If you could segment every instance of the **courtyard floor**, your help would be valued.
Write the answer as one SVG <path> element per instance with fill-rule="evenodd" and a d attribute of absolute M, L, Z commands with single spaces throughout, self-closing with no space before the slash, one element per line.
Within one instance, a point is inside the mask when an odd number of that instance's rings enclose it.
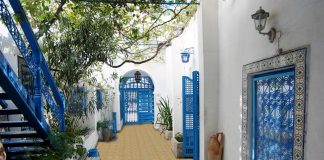
<path fill-rule="evenodd" d="M 109 142 L 99 142 L 97 147 L 99 150 L 101 160 L 176 160 L 171 150 L 171 142 L 167 140 L 162 137 L 159 132 L 155 130 L 151 124 L 141 124 L 139 125 L 128 125 L 124 127 L 120 133 L 118 133 L 116 140 Z"/>

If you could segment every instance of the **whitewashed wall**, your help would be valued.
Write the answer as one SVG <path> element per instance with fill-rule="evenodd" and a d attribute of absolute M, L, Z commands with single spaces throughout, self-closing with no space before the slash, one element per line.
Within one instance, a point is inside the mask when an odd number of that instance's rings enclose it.
<path fill-rule="evenodd" d="M 286 50 L 306 45 L 310 45 L 310 52 L 308 55 L 308 96 L 306 124 L 305 151 L 305 160 L 323 159 L 324 155 L 323 149 L 324 145 L 324 127 L 322 123 L 324 120 L 324 109 L 322 99 L 324 96 L 324 85 L 322 81 L 324 77 L 324 9 L 324 1 L 318 0 L 292 0 L 280 1 L 254 0 L 245 1 L 229 0 L 204 0 L 200 6 L 200 17 L 201 45 L 203 51 L 204 83 L 203 97 L 201 103 L 204 111 L 202 115 L 202 121 L 204 121 L 201 133 L 205 133 L 201 137 L 201 159 L 206 159 L 205 154 L 208 139 L 212 132 L 217 131 L 223 131 L 225 134 L 225 139 L 224 160 L 233 160 L 240 159 L 241 135 L 241 109 L 240 102 L 242 83 L 242 65 L 276 55 L 276 43 L 272 44 L 268 42 L 267 37 L 261 35 L 255 30 L 251 15 L 261 6 L 270 13 L 270 18 L 265 31 L 268 31 L 270 27 L 274 26 L 283 33 L 281 40 L 281 47 Z"/>

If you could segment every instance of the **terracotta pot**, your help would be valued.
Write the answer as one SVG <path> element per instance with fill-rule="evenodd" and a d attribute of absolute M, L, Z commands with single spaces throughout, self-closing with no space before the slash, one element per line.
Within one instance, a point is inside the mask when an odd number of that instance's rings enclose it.
<path fill-rule="evenodd" d="M 110 128 L 103 128 L 102 131 L 102 135 L 103 141 L 109 141 L 111 139 L 111 135 L 112 135 L 109 129 Z"/>

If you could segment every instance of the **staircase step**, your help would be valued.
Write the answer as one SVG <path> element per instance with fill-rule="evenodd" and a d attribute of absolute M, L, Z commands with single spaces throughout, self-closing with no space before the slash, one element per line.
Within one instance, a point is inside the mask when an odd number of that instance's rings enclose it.
<path fill-rule="evenodd" d="M 9 131 L 5 132 L 0 132 L 0 137 L 3 138 L 18 138 L 33 137 L 39 137 L 39 136 L 36 131 L 20 131 L 22 132 L 16 131 Z"/>
<path fill-rule="evenodd" d="M 16 109 L 0 109 L 0 115 L 7 115 L 18 114 L 22 114 L 20 110 Z"/>
<path fill-rule="evenodd" d="M 39 154 L 43 152 L 44 150 L 44 148 L 36 147 L 27 147 L 29 148 L 23 147 L 15 147 L 13 148 L 7 149 L 5 150 L 8 157 L 12 157 L 17 155 L 32 154 Z"/>
<path fill-rule="evenodd" d="M 13 156 L 8 155 L 7 158 L 7 160 L 27 160 L 31 158 L 31 156 L 27 155 L 11 155 Z"/>
<path fill-rule="evenodd" d="M 0 121 L 0 128 L 9 127 L 23 127 L 30 126 L 29 122 L 27 121 Z"/>
<path fill-rule="evenodd" d="M 10 96 L 9 98 L 8 94 L 4 93 L 0 93 L 0 99 L 3 100 L 10 100 Z"/>
<path fill-rule="evenodd" d="M 3 142 L 4 147 L 15 147 L 30 146 L 40 146 L 45 145 L 45 142 L 43 140 L 39 139 L 37 140 L 17 140 L 3 141 Z"/>
<path fill-rule="evenodd" d="M 2 108 L 3 109 L 9 108 L 8 107 L 8 105 L 5 101 L 5 100 L 0 99 L 0 105 Z"/>

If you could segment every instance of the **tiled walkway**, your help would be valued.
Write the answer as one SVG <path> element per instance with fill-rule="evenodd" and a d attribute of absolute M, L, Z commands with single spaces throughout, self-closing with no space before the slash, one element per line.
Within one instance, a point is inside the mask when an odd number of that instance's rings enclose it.
<path fill-rule="evenodd" d="M 121 132 L 117 135 L 118 137 L 116 141 L 106 142 L 99 142 L 97 147 L 99 150 L 101 160 L 176 160 L 171 150 L 171 143 L 163 138 L 158 131 L 154 130 L 152 124 L 144 124 L 142 125 L 132 125 L 124 126 Z"/>

